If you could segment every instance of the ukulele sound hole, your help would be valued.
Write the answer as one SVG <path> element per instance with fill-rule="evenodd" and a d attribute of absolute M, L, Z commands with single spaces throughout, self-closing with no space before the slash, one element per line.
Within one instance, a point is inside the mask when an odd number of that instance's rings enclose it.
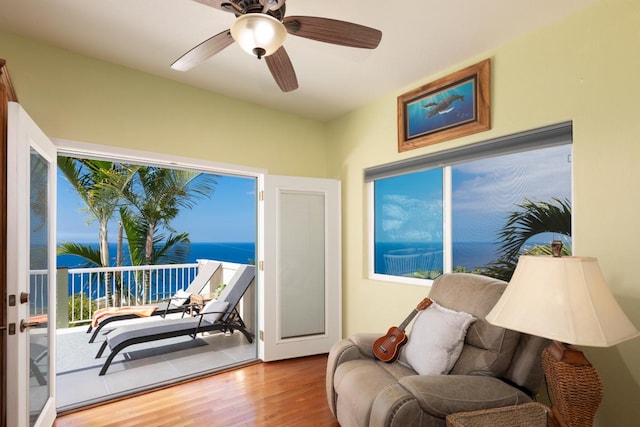
<path fill-rule="evenodd" d="M 397 336 L 393 335 L 391 337 L 390 335 L 390 340 L 392 343 L 396 341 L 396 337 Z"/>

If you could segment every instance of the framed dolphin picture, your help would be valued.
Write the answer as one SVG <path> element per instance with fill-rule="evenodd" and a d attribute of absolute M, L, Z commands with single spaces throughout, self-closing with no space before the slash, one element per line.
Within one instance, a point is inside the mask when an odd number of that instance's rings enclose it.
<path fill-rule="evenodd" d="M 398 151 L 401 152 L 457 138 L 490 129 L 490 58 L 478 63 L 422 86 L 398 97 Z"/>

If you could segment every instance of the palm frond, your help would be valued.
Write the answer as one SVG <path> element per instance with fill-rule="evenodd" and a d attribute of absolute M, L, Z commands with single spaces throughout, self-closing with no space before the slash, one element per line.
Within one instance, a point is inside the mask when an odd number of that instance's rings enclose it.
<path fill-rule="evenodd" d="M 190 241 L 188 233 L 181 233 L 179 234 L 170 234 L 166 239 L 162 239 L 157 246 L 154 244 L 154 249 L 153 264 L 177 264 L 186 262 L 190 252 Z"/>
<path fill-rule="evenodd" d="M 552 199 L 556 204 L 551 202 L 533 201 L 527 199 L 517 206 L 519 210 L 512 212 L 509 216 L 504 228 L 499 234 L 498 240 L 501 244 L 499 251 L 504 259 L 511 260 L 516 259 L 527 240 L 539 234 L 548 232 L 571 236 L 571 208 L 568 200 Z"/>
<path fill-rule="evenodd" d="M 86 260 L 84 267 L 102 267 L 101 261 L 100 250 L 89 246 L 75 243 L 66 242 L 58 245 L 57 250 L 57 255 L 74 255 Z"/>
<path fill-rule="evenodd" d="M 500 246 L 498 250 L 499 258 L 488 265 L 482 272 L 486 275 L 507 281 L 511 279 L 520 255 L 524 253 L 540 253 L 547 250 L 540 246 L 526 248 L 526 242 L 531 238 L 543 233 L 553 233 L 560 236 L 571 237 L 571 208 L 570 203 L 567 199 L 561 200 L 554 198 L 552 202 L 534 201 L 526 199 L 521 204 L 515 205 L 520 209 L 510 214 L 504 227 L 498 235 L 498 242 Z M 563 249 L 565 254 L 570 253 L 566 243 Z"/>
<path fill-rule="evenodd" d="M 129 254 L 132 265 L 144 265 L 145 258 L 146 224 L 142 218 L 133 214 L 128 208 L 124 206 L 120 208 L 120 215 L 124 233 L 127 239 Z"/>

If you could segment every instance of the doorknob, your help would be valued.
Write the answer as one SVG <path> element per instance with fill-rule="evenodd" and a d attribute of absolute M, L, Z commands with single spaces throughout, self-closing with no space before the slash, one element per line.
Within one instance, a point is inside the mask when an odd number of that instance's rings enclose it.
<path fill-rule="evenodd" d="M 26 322 L 23 318 L 20 323 L 20 331 L 24 333 L 25 329 L 33 327 L 36 327 L 40 325 L 40 322 L 35 321 L 33 322 Z"/>

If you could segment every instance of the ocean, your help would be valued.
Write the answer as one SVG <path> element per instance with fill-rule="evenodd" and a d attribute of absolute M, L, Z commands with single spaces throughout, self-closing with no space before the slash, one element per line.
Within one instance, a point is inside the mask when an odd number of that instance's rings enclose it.
<path fill-rule="evenodd" d="M 255 242 L 211 242 L 209 243 L 191 243 L 189 255 L 185 263 L 195 263 L 199 259 L 211 259 L 229 262 L 248 264 L 255 262 Z M 471 271 L 478 267 L 484 266 L 497 258 L 497 244 L 490 242 L 460 242 L 454 244 L 453 265 L 464 267 Z M 384 254 L 399 251 L 411 251 L 424 253 L 441 251 L 442 247 L 437 245 L 422 243 L 377 243 L 376 248 L 376 272 L 385 272 Z M 84 267 L 84 261 L 79 257 L 68 255 L 58 255 L 57 260 L 57 267 L 80 268 Z M 110 253 L 112 260 L 112 265 L 115 265 L 116 244 L 110 244 Z M 442 270 L 442 261 L 438 266 L 437 262 L 432 268 Z M 95 248 L 98 244 L 90 244 Z M 126 258 L 124 264 L 128 264 Z M 125 247 L 125 258 L 127 252 Z"/>
<path fill-rule="evenodd" d="M 442 244 L 415 242 L 394 243 L 386 242 L 376 244 L 375 272 L 381 274 L 401 275 L 418 270 L 432 271 L 436 270 L 443 271 Z M 498 258 L 498 244 L 491 242 L 453 242 L 453 267 L 463 267 L 470 272 L 477 268 L 485 266 Z"/>
<path fill-rule="evenodd" d="M 255 243 L 251 242 L 213 242 L 209 243 L 191 243 L 189 256 L 184 263 L 195 263 L 199 259 L 209 259 L 237 263 L 249 264 L 254 262 L 255 258 Z M 83 259 L 72 255 L 57 255 L 57 267 L 80 268 L 84 267 L 85 263 Z M 112 261 L 111 265 L 115 265 L 116 245 L 110 243 L 109 248 Z M 126 258 L 122 261 L 124 265 L 129 265 L 126 244 L 122 255 Z M 93 247 L 97 248 L 98 244 L 87 244 Z"/>
<path fill-rule="evenodd" d="M 376 273 L 401 275 L 419 270 L 442 270 L 442 246 L 425 243 L 376 243 L 376 250 L 375 269 Z M 200 259 L 209 259 L 235 263 L 250 264 L 255 263 L 255 242 L 211 242 L 209 243 L 191 243 L 189 255 L 184 263 L 195 263 Z M 498 258 L 497 250 L 498 244 L 491 242 L 454 242 L 453 261 L 453 267 L 464 267 L 468 272 L 484 266 Z M 58 255 L 57 260 L 57 267 L 80 268 L 84 267 L 84 261 L 79 257 L 68 255 Z M 116 244 L 110 244 L 110 253 L 112 260 L 112 265 L 115 265 Z M 407 265 L 405 260 L 413 258 L 414 264 Z M 406 256 L 389 257 L 390 254 L 410 255 Z M 129 265 L 126 258 L 122 264 Z M 90 246 L 97 247 L 97 243 Z M 400 266 L 398 262 L 405 263 Z M 125 258 L 127 252 L 125 247 Z"/>

